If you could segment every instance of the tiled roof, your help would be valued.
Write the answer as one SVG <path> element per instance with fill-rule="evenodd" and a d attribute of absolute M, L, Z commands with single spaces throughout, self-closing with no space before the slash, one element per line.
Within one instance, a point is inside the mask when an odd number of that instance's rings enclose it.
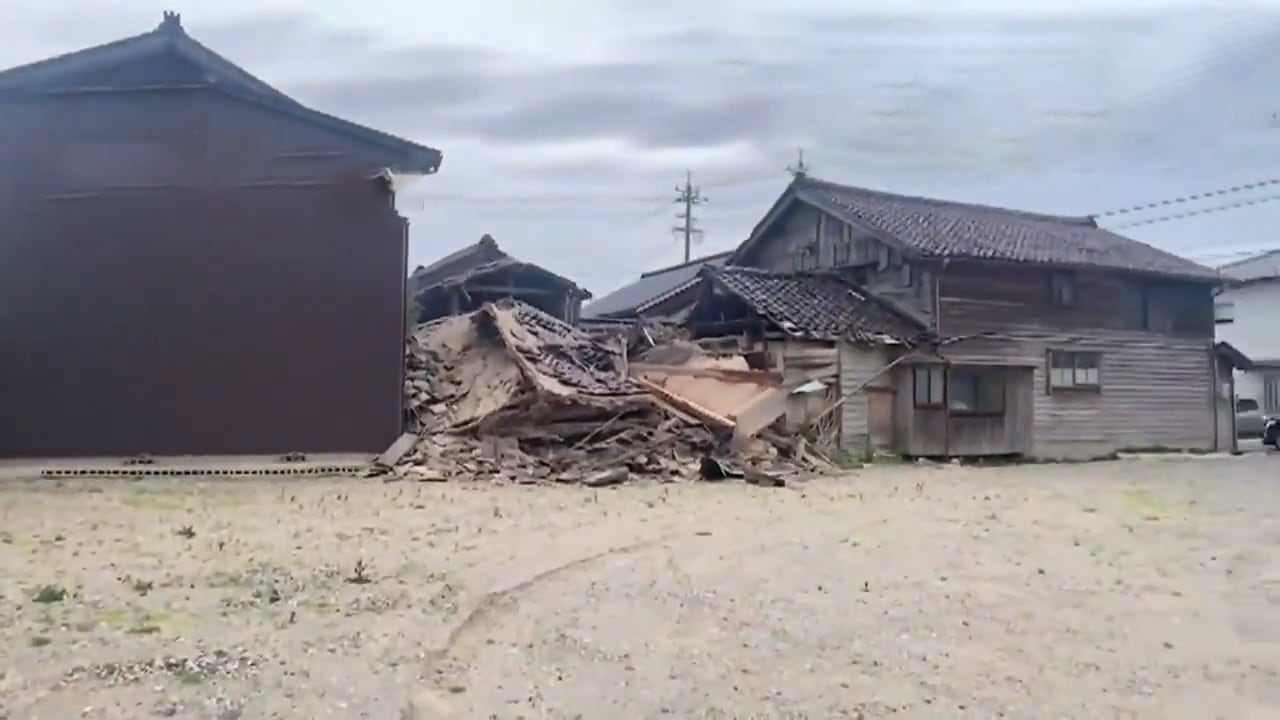
<path fill-rule="evenodd" d="M 83 73 L 115 67 L 121 63 L 156 56 L 176 56 L 184 59 L 200 71 L 200 86 L 312 125 L 341 133 L 369 145 L 388 150 L 399 159 L 392 169 L 398 172 L 431 174 L 437 171 L 442 161 L 440 151 L 306 107 L 195 40 L 187 34 L 177 13 L 165 12 L 159 26 L 149 32 L 0 71 L 0 95 L 21 95 L 32 92 L 41 93 L 51 88 L 99 91 L 101 87 L 79 88 L 74 85 Z M 159 85 L 126 88 L 137 90 L 163 90 Z M 181 86 L 191 85 L 191 79 L 183 79 Z"/>
<path fill-rule="evenodd" d="M 843 219 L 870 227 L 918 254 L 931 257 L 1010 261 L 1069 267 L 1102 267 L 1141 273 L 1208 280 L 1218 278 L 1217 271 L 1099 227 L 1093 218 L 1056 216 L 960 202 L 892 194 L 803 177 L 791 186 L 798 197 Z"/>
<path fill-rule="evenodd" d="M 600 318 L 631 315 L 658 300 L 663 299 L 695 283 L 699 273 L 704 266 L 723 266 L 732 252 L 726 252 L 700 258 L 686 263 L 643 274 L 638 280 L 603 296 L 583 308 L 582 314 L 583 318 Z"/>
<path fill-rule="evenodd" d="M 1247 282 L 1280 277 L 1280 249 L 1276 249 L 1221 266 L 1219 271 L 1226 278 L 1240 282 Z"/>
<path fill-rule="evenodd" d="M 805 273 L 783 274 L 741 267 L 706 268 L 702 273 L 724 291 L 740 299 L 760 315 L 790 335 L 823 340 L 848 339 L 872 342 L 909 342 L 926 332 L 923 326 L 882 300 L 833 273 Z"/>

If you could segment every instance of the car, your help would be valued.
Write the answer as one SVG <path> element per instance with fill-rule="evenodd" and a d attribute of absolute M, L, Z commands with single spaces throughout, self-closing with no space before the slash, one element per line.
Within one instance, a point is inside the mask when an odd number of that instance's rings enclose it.
<path fill-rule="evenodd" d="M 1241 438 L 1258 438 L 1263 436 L 1265 416 L 1256 400 L 1248 398 L 1237 398 L 1236 405 L 1236 435 Z"/>

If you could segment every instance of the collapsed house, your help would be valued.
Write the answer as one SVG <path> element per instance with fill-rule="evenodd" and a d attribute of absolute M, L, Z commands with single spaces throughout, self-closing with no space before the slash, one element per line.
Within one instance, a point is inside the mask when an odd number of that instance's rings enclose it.
<path fill-rule="evenodd" d="M 441 318 L 475 311 L 487 303 L 507 299 L 520 301 L 564 322 L 572 324 L 578 319 L 583 301 L 591 298 L 591 294 L 572 281 L 534 264 L 521 261 L 501 250 L 494 239 L 486 234 L 476 243 L 453 253 L 425 267 L 418 267 L 409 277 L 408 290 L 413 302 L 415 323 L 425 323 Z"/>
<path fill-rule="evenodd" d="M 894 451 L 894 375 L 883 371 L 927 335 L 924 325 L 909 314 L 860 288 L 846 276 L 836 272 L 778 273 L 742 267 L 704 268 L 700 296 L 690 311 L 686 324 L 700 346 L 714 352 L 740 354 L 749 367 L 778 373 L 784 386 L 794 389 L 788 396 L 782 430 L 790 434 L 806 436 L 819 447 L 829 451 L 837 448 L 853 456 Z"/>
<path fill-rule="evenodd" d="M 785 439 L 763 432 L 780 413 L 775 399 L 780 383 L 760 372 L 727 373 L 739 385 L 737 413 L 727 415 L 705 407 L 700 400 L 663 387 L 665 370 L 704 367 L 707 362 L 696 348 L 666 348 L 654 358 L 662 363 L 638 367 L 634 373 L 624 352 L 527 304 L 508 301 L 487 304 L 471 313 L 446 317 L 421 326 L 413 333 L 407 351 L 406 426 L 414 436 L 385 465 L 396 465 L 396 475 L 419 480 L 490 478 L 517 482 L 614 483 L 634 475 L 670 480 L 708 474 L 708 463 L 723 476 L 736 467 L 749 478 L 804 467 L 817 470 L 825 465 Z"/>

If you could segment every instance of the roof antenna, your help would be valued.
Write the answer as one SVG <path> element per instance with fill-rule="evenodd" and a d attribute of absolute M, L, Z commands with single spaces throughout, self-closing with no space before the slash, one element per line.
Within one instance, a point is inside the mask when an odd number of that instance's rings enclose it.
<path fill-rule="evenodd" d="M 790 165 L 785 168 L 787 172 L 793 176 L 796 180 L 803 179 L 807 176 L 809 168 L 804 159 L 804 151 L 802 147 L 798 151 L 798 157 L 797 161 L 794 165 Z"/>
<path fill-rule="evenodd" d="M 173 11 L 164 11 L 162 22 L 159 28 L 162 32 L 179 33 L 183 32 L 180 14 Z"/>

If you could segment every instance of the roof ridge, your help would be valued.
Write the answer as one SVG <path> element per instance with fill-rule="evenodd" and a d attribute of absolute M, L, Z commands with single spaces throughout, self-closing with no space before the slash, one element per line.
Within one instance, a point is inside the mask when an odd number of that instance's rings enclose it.
<path fill-rule="evenodd" d="M 1088 226 L 1098 228 L 1096 221 L 1092 216 L 1071 216 L 1037 212 L 987 204 L 883 191 L 806 176 L 795 180 L 798 189 L 803 190 L 810 187 L 827 188 L 885 198 L 904 200 L 938 206 L 983 210 L 1032 220 Z"/>
<path fill-rule="evenodd" d="M 1266 257 L 1280 253 L 1280 247 L 1278 247 L 1251 255 L 1245 258 L 1220 265 L 1217 269 L 1222 270 L 1230 269 L 1244 264 L 1253 262 Z"/>
<path fill-rule="evenodd" d="M 694 258 L 688 261 L 650 271 L 642 272 L 639 277 L 644 278 L 649 277 L 700 264 L 703 264 L 722 257 L 726 257 L 733 254 L 734 250 L 730 250 L 722 252 L 715 253 L 697 258 Z"/>

